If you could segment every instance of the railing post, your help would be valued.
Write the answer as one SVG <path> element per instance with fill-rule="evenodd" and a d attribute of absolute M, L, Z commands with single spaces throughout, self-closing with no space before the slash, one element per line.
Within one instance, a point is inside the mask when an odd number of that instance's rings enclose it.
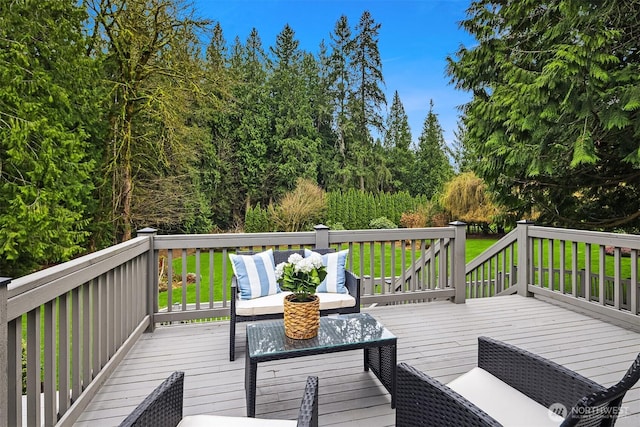
<path fill-rule="evenodd" d="M 459 304 L 465 302 L 466 294 L 466 274 L 465 270 L 466 264 L 466 223 L 459 221 L 455 221 L 448 224 L 455 229 L 454 237 L 451 270 L 451 282 L 455 289 L 455 294 L 453 302 Z M 442 252 L 440 256 L 443 256 Z"/>
<path fill-rule="evenodd" d="M 319 224 L 314 227 L 316 235 L 315 238 L 316 242 L 315 243 L 315 247 L 319 249 L 328 248 L 329 246 L 329 227 L 323 224 Z"/>
<path fill-rule="evenodd" d="M 4 277 L 0 277 L 0 427 L 7 427 L 8 423 L 8 362 L 8 319 L 7 315 L 8 303 L 8 286 L 12 279 Z"/>
<path fill-rule="evenodd" d="M 155 326 L 154 315 L 157 309 L 157 300 L 156 296 L 158 291 L 158 266 L 155 254 L 154 243 L 154 237 L 157 233 L 157 230 L 149 227 L 137 231 L 137 236 L 148 236 L 150 243 L 149 253 L 147 259 L 147 266 L 146 307 L 146 311 L 150 319 L 150 323 L 146 332 L 154 332 Z"/>
<path fill-rule="evenodd" d="M 534 221 L 524 220 L 517 221 L 517 244 L 518 252 L 517 259 L 518 257 L 517 274 L 517 294 L 523 296 L 533 296 L 533 293 L 528 291 L 528 286 L 530 278 L 529 275 L 529 262 L 531 258 L 528 230 L 529 226 L 534 224 Z"/>

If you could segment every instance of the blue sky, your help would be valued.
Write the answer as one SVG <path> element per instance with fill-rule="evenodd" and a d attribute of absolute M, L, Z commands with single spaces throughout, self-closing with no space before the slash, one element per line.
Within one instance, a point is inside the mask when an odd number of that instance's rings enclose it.
<path fill-rule="evenodd" d="M 274 45 L 276 37 L 287 23 L 292 27 L 302 49 L 316 54 L 322 39 L 329 46 L 331 33 L 341 15 L 346 15 L 352 30 L 356 26 L 363 11 L 368 10 L 376 22 L 381 24 L 378 46 L 383 64 L 384 90 L 390 108 L 394 92 L 398 92 L 408 116 L 414 142 L 419 137 L 429 108 L 429 100 L 433 99 L 435 112 L 444 131 L 445 140 L 449 143 L 453 142 L 459 114 L 458 106 L 470 100 L 470 95 L 455 89 L 445 74 L 446 55 L 454 55 L 460 45 L 470 46 L 474 44 L 473 38 L 459 28 L 458 23 L 463 19 L 470 0 L 195 0 L 193 3 L 199 16 L 220 22 L 225 38 L 230 45 L 237 35 L 244 44 L 252 28 L 257 28 L 265 50 Z"/>

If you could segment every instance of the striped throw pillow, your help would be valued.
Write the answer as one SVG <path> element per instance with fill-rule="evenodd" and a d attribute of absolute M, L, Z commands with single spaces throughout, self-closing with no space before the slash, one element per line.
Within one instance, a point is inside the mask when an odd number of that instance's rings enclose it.
<path fill-rule="evenodd" d="M 324 281 L 317 287 L 316 292 L 319 293 L 348 293 L 348 290 L 345 285 L 345 272 L 346 260 L 348 253 L 348 249 L 341 251 L 321 255 L 323 263 L 327 271 L 327 275 Z M 305 249 L 305 257 L 310 256 L 313 252 L 309 249 Z"/>
<path fill-rule="evenodd" d="M 273 252 L 270 248 L 269 250 L 253 255 L 241 255 L 231 254 L 229 255 L 232 262 L 232 267 L 237 279 L 237 283 L 240 291 L 240 299 L 247 300 L 279 293 L 280 291 L 275 275 L 275 269 Z"/>

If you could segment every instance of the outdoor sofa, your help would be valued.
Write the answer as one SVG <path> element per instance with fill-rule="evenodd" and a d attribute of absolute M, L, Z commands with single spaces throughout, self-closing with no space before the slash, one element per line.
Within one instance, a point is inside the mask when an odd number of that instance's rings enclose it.
<path fill-rule="evenodd" d="M 615 424 L 624 394 L 640 379 L 640 353 L 621 380 L 616 384 L 607 388 L 556 363 L 514 346 L 486 337 L 479 337 L 478 342 L 478 366 L 446 385 L 405 363 L 399 363 L 397 375 L 396 422 L 397 427 L 428 426 L 539 426 L 611 426 Z"/>
<path fill-rule="evenodd" d="M 235 346 L 236 324 L 242 322 L 282 318 L 284 310 L 284 298 L 290 292 L 282 292 L 250 299 L 243 299 L 241 295 L 242 291 L 236 274 L 233 275 L 231 289 L 230 328 L 230 361 L 235 361 Z M 338 274 L 344 274 L 344 293 L 338 292 L 319 292 L 321 316 L 332 314 L 360 313 L 360 278 L 344 268 L 347 254 L 347 250 L 337 252 L 333 249 L 312 249 L 312 251 L 322 255 L 325 259 L 329 256 L 332 260 L 340 258 Z M 305 256 L 305 249 L 298 250 L 271 250 L 275 267 L 282 262 L 286 262 L 293 253 Z M 234 257 L 257 257 L 270 251 L 256 252 L 245 251 L 232 255 L 232 262 Z"/>
<path fill-rule="evenodd" d="M 306 427 L 318 427 L 318 377 L 308 377 L 298 414 L 297 420 L 260 419 L 256 418 L 236 417 L 209 415 L 194 415 L 183 417 L 183 394 L 184 372 L 175 371 L 138 405 L 134 411 L 121 423 L 119 427 L 229 427 L 240 426 L 285 427 L 289 426 Z"/>

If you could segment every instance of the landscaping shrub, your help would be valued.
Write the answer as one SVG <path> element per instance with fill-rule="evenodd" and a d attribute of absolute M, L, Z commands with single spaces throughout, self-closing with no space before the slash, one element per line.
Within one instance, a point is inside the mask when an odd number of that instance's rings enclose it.
<path fill-rule="evenodd" d="M 325 217 L 327 205 L 326 194 L 318 185 L 307 179 L 299 178 L 297 182 L 296 187 L 293 191 L 285 195 L 276 206 L 272 205 L 268 206 L 269 219 L 275 227 L 275 231 L 293 232 L 307 230 L 312 230 L 313 226 L 323 221 Z"/>
<path fill-rule="evenodd" d="M 273 229 L 270 218 L 269 213 L 267 209 L 262 209 L 259 204 L 252 208 L 247 209 L 245 214 L 245 218 L 244 231 L 248 233 L 266 232 L 273 231 Z"/>
<path fill-rule="evenodd" d="M 397 225 L 387 218 L 385 217 L 380 217 L 375 219 L 374 219 L 370 222 L 369 227 L 369 228 L 374 229 L 393 229 L 398 228 Z"/>
<path fill-rule="evenodd" d="M 416 211 L 414 212 L 406 212 L 402 214 L 400 221 L 400 226 L 406 228 L 421 228 L 426 226 L 427 222 L 427 218 L 425 213 Z"/>

